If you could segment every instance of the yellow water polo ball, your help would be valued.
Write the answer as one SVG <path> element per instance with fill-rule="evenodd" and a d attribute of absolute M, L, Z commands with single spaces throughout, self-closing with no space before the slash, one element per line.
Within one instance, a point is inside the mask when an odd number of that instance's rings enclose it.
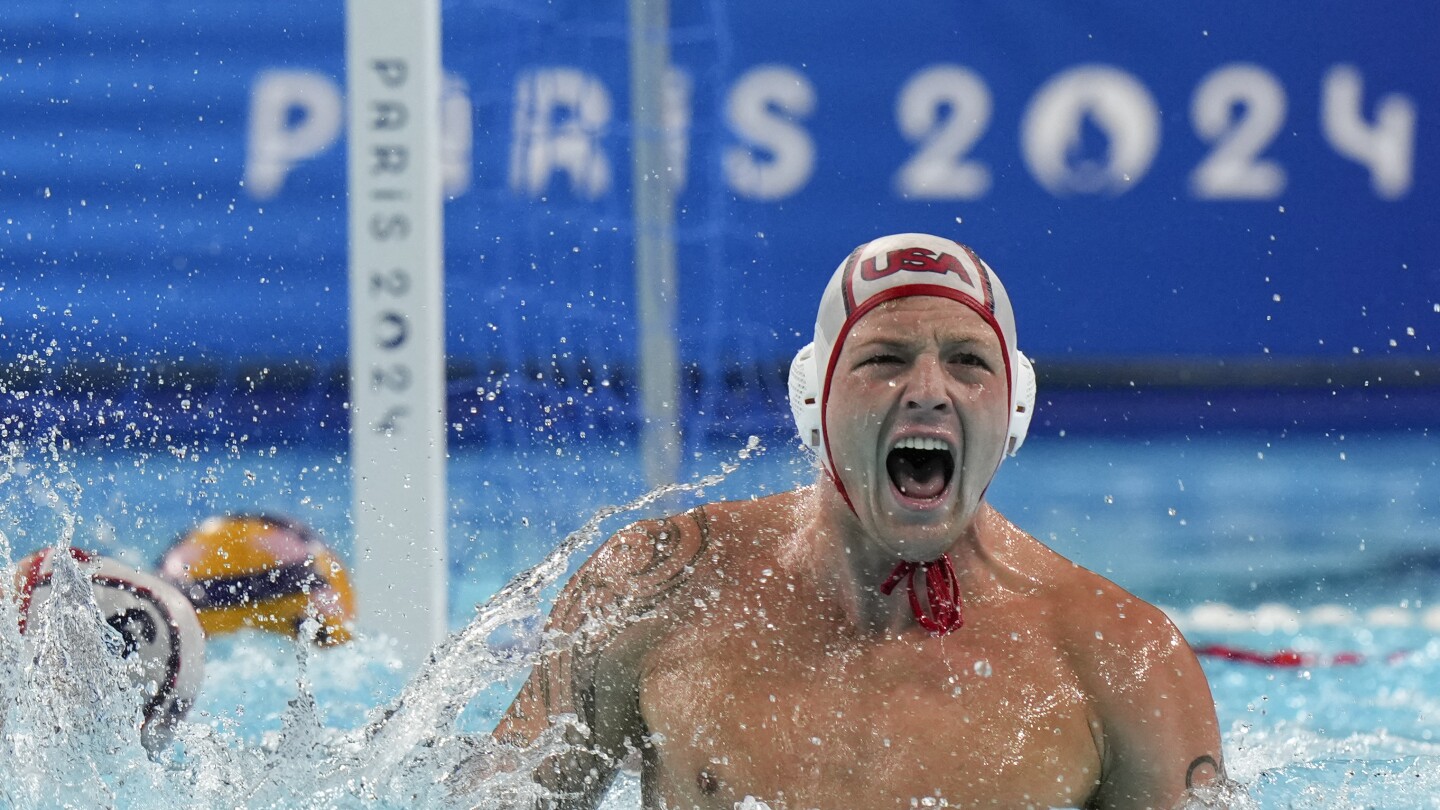
<path fill-rule="evenodd" d="M 328 645 L 350 641 L 355 613 L 355 597 L 350 577 L 338 556 L 307 527 L 289 517 L 260 513 L 210 517 L 180 538 L 160 559 L 157 575 L 178 587 L 193 603 L 206 635 L 230 633 L 248 627 L 295 636 L 302 632 L 306 619 L 316 619 L 315 642 Z"/>

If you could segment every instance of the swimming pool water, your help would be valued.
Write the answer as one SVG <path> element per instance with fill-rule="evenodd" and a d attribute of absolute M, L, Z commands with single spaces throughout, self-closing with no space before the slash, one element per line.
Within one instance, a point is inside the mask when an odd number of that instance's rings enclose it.
<path fill-rule="evenodd" d="M 1262 652 L 1300 650 L 1314 663 L 1284 670 L 1212 659 L 1203 662 L 1215 695 L 1229 769 L 1261 807 L 1438 807 L 1440 798 L 1440 553 L 1436 546 L 1440 485 L 1435 438 L 1424 432 L 1359 435 L 1156 437 L 1132 440 L 1037 437 L 1003 467 L 989 498 L 1018 524 L 1070 557 L 1168 609 L 1193 645 L 1219 643 Z M 6 530 L 16 556 L 53 541 L 66 509 L 77 519 L 76 542 L 147 569 L 170 541 L 206 514 L 258 508 L 287 512 L 319 528 L 342 553 L 349 554 L 349 483 L 345 449 L 328 446 L 160 446 L 135 449 L 80 446 L 50 454 L 27 452 L 13 464 L 5 501 Z M 538 560 L 598 507 L 627 500 L 645 491 L 633 447 L 560 444 L 526 452 L 471 446 L 451 458 L 452 628 L 459 630 L 501 583 Z M 213 730 L 240 764 L 275 746 L 294 707 L 301 667 L 295 646 L 281 639 L 248 632 L 208 643 L 206 684 L 190 720 Z M 405 686 L 406 674 L 380 640 L 306 655 L 305 674 L 322 729 L 332 736 L 361 727 Z M 811 463 L 780 441 L 698 497 L 709 500 L 784 490 L 813 476 Z M 459 718 L 454 731 L 484 733 L 507 702 L 520 676 L 514 672 L 483 690 Z M 739 442 L 688 458 L 689 473 L 711 472 L 737 451 Z M 637 785 L 623 779 L 607 806 L 634 806 Z M 308 801 L 302 783 L 277 794 L 291 805 Z M 1335 655 L 1360 653 L 1360 663 L 1334 664 Z M 682 508 L 692 497 L 669 499 L 667 508 Z"/>

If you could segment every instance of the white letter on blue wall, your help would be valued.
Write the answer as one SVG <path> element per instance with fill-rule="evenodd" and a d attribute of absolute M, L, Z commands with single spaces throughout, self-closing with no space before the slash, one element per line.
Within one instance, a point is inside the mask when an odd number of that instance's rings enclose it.
<path fill-rule="evenodd" d="M 725 108 L 726 123 L 743 144 L 725 148 L 722 166 L 729 186 L 740 196 L 758 200 L 779 200 L 797 193 L 812 176 L 816 159 L 815 145 L 808 132 L 795 122 L 813 113 L 816 103 L 816 93 L 810 81 L 802 74 L 786 66 L 771 65 L 754 68 L 742 76 L 731 89 Z"/>
<path fill-rule="evenodd" d="M 444 78 L 441 105 L 441 129 L 440 136 L 443 191 L 448 198 L 458 197 L 470 189 L 472 177 L 473 147 L 473 109 L 466 82 L 459 76 L 447 73 Z"/>
<path fill-rule="evenodd" d="M 596 76 L 574 68 L 551 67 L 537 69 L 524 74 L 517 80 L 509 184 L 513 190 L 535 198 L 543 195 L 557 172 L 566 173 L 574 194 L 587 199 L 598 199 L 610 190 L 612 179 L 610 163 L 599 143 L 612 118 L 612 103 L 608 91 Z"/>
<path fill-rule="evenodd" d="M 266 70 L 258 75 L 252 91 L 248 127 L 244 184 L 252 197 L 262 200 L 273 198 L 280 192 L 287 176 L 296 163 L 322 153 L 339 141 L 343 119 L 341 90 L 335 81 L 317 72 L 297 70 Z"/>

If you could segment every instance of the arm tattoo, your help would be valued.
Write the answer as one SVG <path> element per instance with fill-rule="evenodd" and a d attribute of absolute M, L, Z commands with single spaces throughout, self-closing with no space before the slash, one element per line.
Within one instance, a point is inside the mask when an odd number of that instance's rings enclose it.
<path fill-rule="evenodd" d="M 1198 771 L 1207 781 L 1221 775 L 1221 769 L 1215 758 L 1207 754 L 1199 757 L 1192 761 L 1188 767 L 1185 779 L 1185 785 L 1188 790 L 1194 787 L 1194 781 Z M 1209 771 L 1201 770 L 1208 766 Z"/>
<path fill-rule="evenodd" d="M 633 528 L 630 542 L 639 544 L 638 555 L 620 553 L 617 559 L 631 564 L 588 566 L 582 569 L 575 583 L 576 598 L 566 600 L 551 620 L 563 634 L 548 641 L 525 688 L 527 698 L 538 702 L 547 716 L 572 712 L 593 732 L 598 720 L 598 667 L 604 652 L 629 626 L 651 615 L 672 594 L 686 584 L 698 568 L 697 563 L 710 548 L 710 520 L 701 507 L 687 515 L 639 525 Z"/>
<path fill-rule="evenodd" d="M 689 514 L 678 518 L 665 518 L 658 523 L 644 526 L 643 530 L 649 556 L 647 561 L 637 570 L 630 573 L 625 600 L 626 613 L 633 617 L 645 615 L 665 601 L 672 594 L 687 583 L 699 567 L 698 562 L 711 549 L 710 520 L 703 507 L 698 507 Z M 681 523 L 687 519 L 695 524 L 693 530 Z"/>
<path fill-rule="evenodd" d="M 598 624 L 590 622 L 580 642 L 586 664 L 594 664 L 599 654 L 629 624 L 649 615 L 672 594 L 687 583 L 697 569 L 696 562 L 710 549 L 710 524 L 702 506 L 690 515 L 696 529 L 690 530 L 680 522 L 686 517 L 664 518 L 656 524 L 647 524 L 643 528 L 648 559 L 639 569 L 621 575 L 627 580 L 623 583 L 608 582 L 600 587 L 613 591 L 618 586 L 625 595 L 619 603 L 602 609 Z M 581 718 L 593 728 L 596 720 L 596 680 L 592 666 L 573 666 L 571 686 L 578 700 Z"/>
<path fill-rule="evenodd" d="M 639 524 L 623 532 L 583 567 L 554 611 L 532 672 L 511 710 L 517 719 L 529 716 L 531 725 L 572 713 L 579 722 L 562 731 L 568 748 L 548 756 L 533 776 L 548 795 L 536 806 L 557 807 L 584 804 L 603 791 L 615 772 L 617 733 L 630 733 L 620 729 L 601 729 L 599 724 L 607 722 L 607 700 L 630 700 L 624 694 L 605 695 L 616 689 L 631 691 L 638 702 L 638 685 L 606 682 L 607 652 L 635 625 L 658 619 L 657 630 L 666 622 L 660 609 L 701 571 L 711 552 L 711 519 L 701 507 L 687 514 Z M 634 637 L 623 644 L 646 643 Z"/>
<path fill-rule="evenodd" d="M 696 543 L 686 543 L 683 530 L 672 517 L 664 519 L 659 526 L 648 531 L 647 536 L 650 541 L 651 558 L 638 574 L 642 577 L 663 577 L 660 581 L 650 586 L 651 592 L 647 596 L 657 602 L 687 581 L 696 568 L 695 563 L 710 547 L 710 527 L 709 518 L 702 506 L 694 509 L 692 519 L 696 527 Z"/>

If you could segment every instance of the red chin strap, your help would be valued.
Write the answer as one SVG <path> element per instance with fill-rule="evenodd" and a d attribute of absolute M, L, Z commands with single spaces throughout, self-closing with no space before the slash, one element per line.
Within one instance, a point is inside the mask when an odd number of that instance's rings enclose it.
<path fill-rule="evenodd" d="M 963 608 L 954 567 L 947 553 L 925 564 L 901 560 L 881 587 L 881 594 L 889 596 L 901 580 L 908 577 L 908 596 L 912 612 L 918 623 L 934 636 L 943 636 L 963 627 Z M 927 598 L 932 613 L 927 614 L 916 592 L 915 575 L 921 568 L 925 569 Z M 825 472 L 852 513 L 858 515 L 841 480 L 826 466 Z"/>
<path fill-rule="evenodd" d="M 953 564 L 947 553 L 935 560 L 924 563 L 901 561 L 881 586 L 881 594 L 890 595 L 902 579 L 908 578 L 908 595 L 913 614 L 918 623 L 934 636 L 943 636 L 961 628 L 963 624 L 963 608 Z M 930 608 L 930 615 L 926 613 L 916 591 L 915 574 L 922 568 L 925 572 L 927 598 Z"/>

